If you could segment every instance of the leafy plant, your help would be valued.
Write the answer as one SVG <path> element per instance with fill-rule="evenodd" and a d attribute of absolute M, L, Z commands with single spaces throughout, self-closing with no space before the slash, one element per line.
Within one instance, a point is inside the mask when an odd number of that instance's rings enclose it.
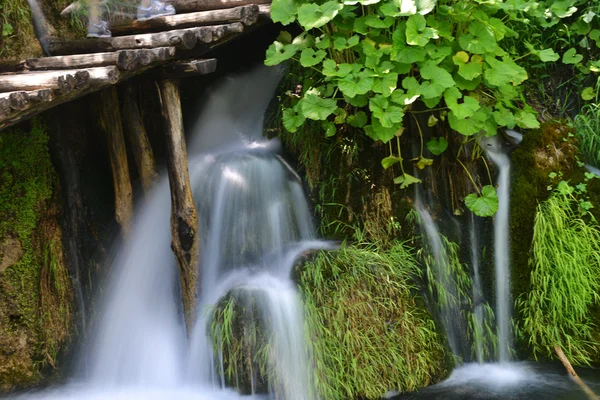
<path fill-rule="evenodd" d="M 465 201 L 466 206 L 476 215 L 483 217 L 493 216 L 496 212 L 498 210 L 499 202 L 496 190 L 493 186 L 487 185 L 482 188 L 480 195 L 474 194 L 470 194 L 466 196 Z"/>

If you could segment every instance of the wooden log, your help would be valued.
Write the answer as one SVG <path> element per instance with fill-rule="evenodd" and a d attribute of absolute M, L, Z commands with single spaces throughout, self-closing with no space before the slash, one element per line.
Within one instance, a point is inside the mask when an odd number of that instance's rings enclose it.
<path fill-rule="evenodd" d="M 132 50 L 125 50 L 118 52 L 117 64 L 119 68 L 128 71 L 132 71 L 138 68 L 166 61 L 173 58 L 176 51 L 175 47 L 157 47 L 159 48 Z"/>
<path fill-rule="evenodd" d="M 108 149 L 112 173 L 115 203 L 115 220 L 121 227 L 124 234 L 127 234 L 130 230 L 130 226 L 133 214 L 133 199 L 124 135 L 118 96 L 115 86 L 101 90 L 98 99 L 99 103 L 98 106 L 101 126 L 102 126 L 107 136 Z"/>
<path fill-rule="evenodd" d="M 261 5 L 270 4 L 272 0 L 175 0 L 170 2 L 174 7 L 178 13 L 188 13 L 202 11 L 207 11 L 232 8 L 247 5 L 253 5 L 251 4 Z M 72 3 L 59 13 L 63 16 L 67 16 L 81 8 L 81 3 L 78 1 Z M 101 1 L 101 5 L 106 4 L 107 0 Z"/>
<path fill-rule="evenodd" d="M 50 71 L 28 72 L 0 75 L 0 92 L 26 91 L 40 89 L 64 89 L 70 86 L 75 87 L 77 82 L 83 79 L 86 73 L 90 75 L 88 78 L 90 85 L 106 83 L 113 84 L 117 82 L 119 78 L 119 71 L 114 67 L 103 67 L 91 68 L 83 70 L 64 70 Z M 76 78 L 78 72 L 83 72 Z"/>
<path fill-rule="evenodd" d="M 60 55 L 73 54 L 85 54 L 101 52 L 106 52 L 130 49 L 138 49 L 164 47 L 169 47 L 173 46 L 179 49 L 193 49 L 197 42 L 197 31 L 202 28 L 187 28 L 154 33 L 106 38 L 84 39 L 69 41 L 53 41 L 49 44 L 52 54 Z"/>
<path fill-rule="evenodd" d="M 229 9 L 188 13 L 159 17 L 143 21 L 135 20 L 125 21 L 121 23 L 112 25 L 111 28 L 113 35 L 117 35 L 129 33 L 137 33 L 146 31 L 156 31 L 168 29 L 177 29 L 234 22 L 241 22 L 245 25 L 251 25 L 257 22 L 259 15 L 259 9 L 257 5 L 249 5 Z"/>
<path fill-rule="evenodd" d="M 144 191 L 148 192 L 156 181 L 158 177 L 155 160 L 152 148 L 149 141 L 141 114 L 138 105 L 133 86 L 126 83 L 123 89 L 122 104 L 122 114 L 124 123 L 125 133 L 133 155 Z"/>
<path fill-rule="evenodd" d="M 166 133 L 167 145 L 167 166 L 170 185 L 172 210 L 171 214 L 172 248 L 178 261 L 181 289 L 183 300 L 184 312 L 188 333 L 192 330 L 194 321 L 198 280 L 197 268 L 199 256 L 198 219 L 192 196 L 188 168 L 180 100 L 179 89 L 175 81 L 171 80 L 164 80 L 159 82 L 159 94 Z"/>
<path fill-rule="evenodd" d="M 159 60 L 165 61 L 175 56 L 175 47 L 158 47 L 150 49 L 142 49 L 124 50 L 113 52 L 108 52 L 46 57 L 25 60 L 17 63 L 0 65 L 0 71 L 4 67 L 4 72 L 31 71 L 78 69 L 116 65 L 122 70 L 130 71 L 140 66 L 143 66 Z"/>
<path fill-rule="evenodd" d="M 179 61 L 168 64 L 161 68 L 161 75 L 165 78 L 180 78 L 204 75 L 212 73 L 217 69 L 217 59 L 200 59 L 202 60 Z"/>
<path fill-rule="evenodd" d="M 600 396 L 596 395 L 592 389 L 580 378 L 572 366 L 562 349 L 559 345 L 554 345 L 554 349 L 557 355 L 571 377 L 577 384 L 590 400 L 600 400 Z"/>
<path fill-rule="evenodd" d="M 269 4 L 267 5 L 259 5 L 259 21 L 271 21 L 271 14 L 270 16 L 271 10 L 271 5 Z"/>

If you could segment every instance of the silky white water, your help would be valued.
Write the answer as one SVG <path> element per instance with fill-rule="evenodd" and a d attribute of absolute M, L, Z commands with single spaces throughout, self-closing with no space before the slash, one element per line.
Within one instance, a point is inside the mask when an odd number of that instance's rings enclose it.
<path fill-rule="evenodd" d="M 99 316 L 93 325 L 81 355 L 77 373 L 66 386 L 25 396 L 31 398 L 150 399 L 154 398 L 235 399 L 240 395 L 224 387 L 225 379 L 219 353 L 213 355 L 213 346 L 208 337 L 210 310 L 227 294 L 254 300 L 270 337 L 269 367 L 276 372 L 276 382 L 270 382 L 271 395 L 284 400 L 311 400 L 317 398 L 309 380 L 308 351 L 305 343 L 303 313 L 296 287 L 290 277 L 295 260 L 305 251 L 328 246 L 316 239 L 312 221 L 302 187 L 295 172 L 277 155 L 278 142 L 262 140 L 263 115 L 280 77 L 279 71 L 262 67 L 246 75 L 229 79 L 212 93 L 191 133 L 193 139 L 188 150 L 190 180 L 198 213 L 201 255 L 199 269 L 200 280 L 197 322 L 188 340 L 184 323 L 176 260 L 170 248 L 170 194 L 168 180 L 164 177 L 138 208 L 132 230 L 117 252 L 102 296 Z"/>
<path fill-rule="evenodd" d="M 511 336 L 511 307 L 510 284 L 509 245 L 509 212 L 510 190 L 510 159 L 503 150 L 499 138 L 495 137 L 486 148 L 488 157 L 495 164 L 499 171 L 497 192 L 499 204 L 497 212 L 494 218 L 494 256 L 495 272 L 496 306 L 495 314 L 497 323 L 498 348 L 499 362 L 510 362 Z"/>

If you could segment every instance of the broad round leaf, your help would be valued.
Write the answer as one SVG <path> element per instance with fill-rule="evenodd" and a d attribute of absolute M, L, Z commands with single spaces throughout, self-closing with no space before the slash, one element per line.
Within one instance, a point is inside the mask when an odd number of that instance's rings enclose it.
<path fill-rule="evenodd" d="M 337 105 L 335 100 L 331 99 L 327 99 L 321 98 L 314 94 L 306 94 L 304 98 L 301 102 L 301 108 L 303 115 L 307 118 L 314 120 L 325 120 L 330 115 L 337 109 Z"/>
<path fill-rule="evenodd" d="M 436 156 L 441 154 L 447 149 L 448 145 L 447 141 L 444 137 L 440 137 L 438 138 L 433 138 L 429 140 L 426 144 L 427 149 L 434 155 L 436 155 Z"/>
<path fill-rule="evenodd" d="M 482 188 L 481 196 L 474 194 L 470 194 L 465 197 L 465 205 L 476 215 L 482 217 L 494 216 L 498 209 L 499 203 L 495 187 L 487 185 Z"/>

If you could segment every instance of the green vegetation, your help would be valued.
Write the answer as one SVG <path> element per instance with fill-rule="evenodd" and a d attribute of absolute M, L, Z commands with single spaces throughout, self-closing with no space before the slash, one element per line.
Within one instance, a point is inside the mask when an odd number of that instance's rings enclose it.
<path fill-rule="evenodd" d="M 377 398 L 389 390 L 413 391 L 445 377 L 445 354 L 435 324 L 415 294 L 414 278 L 419 274 L 418 266 L 405 244 L 397 242 L 388 250 L 366 243 L 344 246 L 337 252 L 319 252 L 299 270 L 300 291 L 305 305 L 307 341 L 311 345 L 312 365 L 316 389 L 323 398 L 331 399 L 364 398 Z M 214 311 L 211 332 L 217 354 L 223 354 L 225 375 L 231 384 L 247 392 L 254 376 L 254 386 L 274 381 L 276 374 L 269 370 L 268 359 L 272 346 L 265 335 L 259 312 L 245 294 L 243 298 L 233 291 Z"/>
<path fill-rule="evenodd" d="M 534 226 L 531 261 L 531 291 L 519 299 L 518 304 L 524 316 L 521 328 L 536 356 L 553 357 L 553 345 L 560 345 L 570 361 L 576 364 L 590 364 L 600 353 L 597 323 L 592 316 L 592 308 L 600 304 L 600 229 L 592 216 L 581 209 L 579 201 L 574 194 L 576 189 L 562 181 L 550 198 L 538 206 Z"/>
<path fill-rule="evenodd" d="M 37 48 L 37 55 L 41 55 L 40 53 L 41 49 L 36 40 L 31 19 L 31 12 L 26 0 L 0 0 L 0 26 L 1 30 L 0 41 L 0 59 L 11 58 L 15 58 L 25 51 L 34 52 Z"/>
<path fill-rule="evenodd" d="M 0 137 L 0 250 L 5 242 L 9 243 L 8 248 L 21 248 L 22 253 L 9 259 L 0 272 L 0 290 L 3 295 L 0 301 L 0 347 L 8 350 L 0 355 L 0 387 L 5 388 L 39 380 L 39 369 L 47 364 L 54 365 L 58 348 L 68 334 L 70 317 L 69 307 L 70 295 L 70 284 L 62 259 L 60 228 L 56 221 L 56 207 L 53 202 L 53 190 L 56 180 L 48 149 L 48 136 L 42 124 L 37 120 L 33 120 L 30 132 L 17 129 L 3 131 Z M 7 254 L 0 254 L 1 262 Z"/>
<path fill-rule="evenodd" d="M 418 130 L 410 135 L 420 141 L 420 153 L 410 160 L 420 170 L 435 162 L 423 151 L 426 147 L 435 158 L 445 151 L 453 131 L 462 135 L 461 146 L 472 142 L 475 134 L 495 135 L 500 127 L 529 129 L 540 127 L 534 109 L 529 105 L 524 92 L 524 82 L 533 74 L 567 70 L 569 74 L 577 72 L 581 78 L 572 87 L 583 87 L 580 98 L 591 101 L 594 90 L 592 74 L 600 71 L 597 48 L 600 41 L 598 6 L 581 0 L 488 2 L 470 1 L 417 1 L 361 0 L 347 1 L 273 0 L 272 19 L 285 25 L 296 23 L 303 31 L 295 37 L 284 31 L 267 51 L 265 64 L 272 66 L 291 59 L 303 68 L 282 106 L 283 124 L 288 132 L 302 131 L 307 123 L 327 137 L 352 135 L 357 132 L 375 141 L 389 144 L 388 152 L 382 161 L 383 168 L 396 169 L 394 183 L 404 188 L 421 181 L 409 173 L 404 155 L 405 129 L 413 120 Z M 422 127 L 417 115 L 428 115 L 427 126 L 444 125 L 445 134 L 424 143 Z M 466 206 L 478 215 L 488 216 L 496 210 L 486 207 L 482 212 L 471 200 Z M 482 193 L 476 181 L 470 179 L 480 197 Z M 539 97 L 545 96 L 541 87 Z M 540 104 L 535 98 L 531 104 Z"/>
<path fill-rule="evenodd" d="M 390 389 L 412 391 L 432 383 L 445 376 L 445 355 L 434 322 L 424 309 L 415 293 L 414 278 L 420 271 L 408 247 L 402 243 L 395 243 L 388 251 L 368 243 L 360 243 L 329 253 L 319 253 L 314 260 L 304 265 L 300 275 L 300 287 L 304 296 L 308 323 L 312 337 L 316 385 L 320 394 L 326 399 L 377 398 Z"/>
<path fill-rule="evenodd" d="M 579 144 L 579 148 L 586 162 L 596 167 L 600 167 L 600 104 L 588 104 L 582 109 L 580 114 L 578 114 L 574 121 L 575 130 Z"/>

